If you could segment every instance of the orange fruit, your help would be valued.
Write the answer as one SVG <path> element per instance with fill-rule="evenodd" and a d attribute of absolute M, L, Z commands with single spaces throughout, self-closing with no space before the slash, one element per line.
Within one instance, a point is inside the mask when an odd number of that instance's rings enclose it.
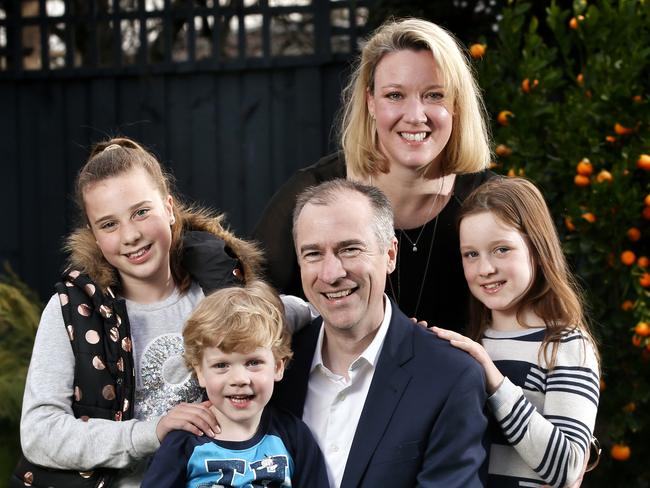
<path fill-rule="evenodd" d="M 507 146 L 508 145 L 502 144 L 500 144 L 496 146 L 495 151 L 496 155 L 500 157 L 509 157 L 512 153 L 512 149 Z"/>
<path fill-rule="evenodd" d="M 626 413 L 632 413 L 636 410 L 636 406 L 635 402 L 630 402 L 624 406 L 623 409 Z"/>
<path fill-rule="evenodd" d="M 618 461 L 625 461 L 629 459 L 631 455 L 630 447 L 625 444 L 621 443 L 617 443 L 612 446 L 610 453 L 612 458 Z"/>
<path fill-rule="evenodd" d="M 576 83 L 580 86 L 582 87 L 584 84 L 584 75 L 581 73 L 579 73 L 576 78 Z"/>
<path fill-rule="evenodd" d="M 597 219 L 595 215 L 594 214 L 590 212 L 586 212 L 581 215 L 581 217 L 585 220 L 590 223 L 594 223 Z"/>
<path fill-rule="evenodd" d="M 585 176 L 578 174 L 574 177 L 574 184 L 577 186 L 582 187 L 589 186 L 590 184 L 590 180 L 588 176 Z"/>
<path fill-rule="evenodd" d="M 510 168 L 507 173 L 507 176 L 510 177 L 515 177 L 516 175 L 515 169 L 514 168 Z"/>
<path fill-rule="evenodd" d="M 634 331 L 636 335 L 637 335 L 641 337 L 647 337 L 650 333 L 650 325 L 646 322 L 639 322 L 635 327 Z"/>
<path fill-rule="evenodd" d="M 475 43 L 470 46 L 469 50 L 471 57 L 475 59 L 479 59 L 483 57 L 485 54 L 487 47 L 485 44 Z"/>
<path fill-rule="evenodd" d="M 645 206 L 642 212 L 642 216 L 647 220 L 650 220 L 650 206 Z"/>
<path fill-rule="evenodd" d="M 647 206 L 650 206 L 650 193 L 647 195 L 646 196 L 644 200 L 644 204 Z"/>
<path fill-rule="evenodd" d="M 644 256 L 640 256 L 637 261 L 637 265 L 642 268 L 644 269 L 647 268 L 650 263 L 650 259 L 648 257 Z"/>
<path fill-rule="evenodd" d="M 605 137 L 606 142 L 614 144 L 617 140 L 616 137 L 611 135 L 609 135 Z"/>
<path fill-rule="evenodd" d="M 639 284 L 643 287 L 648 288 L 646 287 L 650 287 L 650 273 L 646 272 L 643 272 L 639 278 Z"/>
<path fill-rule="evenodd" d="M 636 95 L 632 97 L 632 100 L 636 103 L 641 103 L 642 101 L 642 96 L 640 95 Z"/>
<path fill-rule="evenodd" d="M 526 78 L 522 81 L 521 86 L 521 88 L 524 93 L 528 93 L 533 89 L 534 89 L 538 86 L 539 82 L 536 78 L 532 82 L 528 79 L 530 78 Z"/>
<path fill-rule="evenodd" d="M 626 312 L 632 310 L 634 307 L 634 302 L 631 300 L 625 300 L 621 305 L 621 309 Z"/>
<path fill-rule="evenodd" d="M 567 229 L 568 230 L 572 232 L 573 231 L 576 229 L 571 218 L 572 217 L 567 216 L 564 221 Z"/>
<path fill-rule="evenodd" d="M 584 158 L 577 164 L 576 168 L 576 172 L 580 175 L 586 176 L 590 176 L 593 172 L 593 166 L 588 158 Z"/>
<path fill-rule="evenodd" d="M 626 234 L 629 240 L 633 242 L 634 242 L 638 241 L 641 237 L 641 233 L 639 229 L 635 227 L 631 227 L 627 232 Z"/>
<path fill-rule="evenodd" d="M 578 28 L 578 24 L 584 20 L 584 16 L 583 15 L 579 15 L 576 17 L 572 17 L 569 22 L 569 26 L 572 30 L 576 30 Z"/>
<path fill-rule="evenodd" d="M 609 171 L 605 170 L 601 170 L 596 177 L 596 181 L 599 183 L 610 182 L 614 179 L 612 175 Z"/>
<path fill-rule="evenodd" d="M 637 162 L 637 168 L 642 169 L 646 171 L 650 171 L 650 155 L 646 154 L 641 154 L 638 159 Z"/>
<path fill-rule="evenodd" d="M 497 117 L 497 121 L 503 126 L 507 126 L 509 123 L 509 118 L 514 116 L 513 112 L 506 110 L 500 111 Z"/>
<path fill-rule="evenodd" d="M 617 122 L 614 126 L 614 132 L 619 135 L 627 135 L 633 132 L 635 131 L 633 130 L 635 129 L 626 127 L 621 124 Z"/>
<path fill-rule="evenodd" d="M 620 258 L 621 262 L 626 266 L 630 266 L 635 263 L 636 259 L 635 253 L 629 250 L 626 250 L 621 253 Z"/>
<path fill-rule="evenodd" d="M 641 342 L 641 337 L 635 334 L 635 335 L 632 336 L 632 344 L 636 347 L 642 347 Z"/>

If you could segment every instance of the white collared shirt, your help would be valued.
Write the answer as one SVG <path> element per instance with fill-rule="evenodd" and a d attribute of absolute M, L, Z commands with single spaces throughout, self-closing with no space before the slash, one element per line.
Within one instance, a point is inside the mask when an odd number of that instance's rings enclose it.
<path fill-rule="evenodd" d="M 366 399 L 392 315 L 392 311 L 389 299 L 384 294 L 384 318 L 373 340 L 358 358 L 351 363 L 348 372 L 349 379 L 332 372 L 323 364 L 322 353 L 325 326 L 321 327 L 311 367 L 303 415 L 303 420 L 310 428 L 324 455 L 331 487 L 335 488 L 340 486 L 351 446 Z"/>

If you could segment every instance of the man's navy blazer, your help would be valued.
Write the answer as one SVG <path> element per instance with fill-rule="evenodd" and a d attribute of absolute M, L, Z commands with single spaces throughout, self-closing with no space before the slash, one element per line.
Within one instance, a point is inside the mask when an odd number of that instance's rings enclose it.
<path fill-rule="evenodd" d="M 483 370 L 472 357 L 411 322 L 391 300 L 392 317 L 352 444 L 341 484 L 342 488 L 375 487 L 408 488 L 418 487 L 463 488 L 484 486 L 484 468 L 487 452 L 483 440 L 487 424 L 484 408 L 486 397 Z M 322 322 L 319 318 L 293 336 L 294 357 L 282 380 L 275 388 L 274 401 L 302 418 L 312 360 Z"/>

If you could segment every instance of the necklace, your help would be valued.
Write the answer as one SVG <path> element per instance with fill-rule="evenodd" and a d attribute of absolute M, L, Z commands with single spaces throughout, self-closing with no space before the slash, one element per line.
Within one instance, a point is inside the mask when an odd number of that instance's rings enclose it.
<path fill-rule="evenodd" d="M 434 226 L 432 236 L 421 282 L 420 284 L 413 316 L 416 317 L 418 312 L 427 276 L 435 240 L 439 214 L 434 219 Z M 398 252 L 396 269 L 397 283 L 397 294 L 395 291 L 393 284 L 392 275 L 388 277 L 388 279 L 392 295 L 396 301 L 400 306 L 401 290 L 401 274 L 400 272 L 401 256 L 399 249 L 401 249 L 401 240 L 402 232 L 400 232 L 398 244 Z M 418 238 L 421 236 L 421 232 Z"/>
<path fill-rule="evenodd" d="M 412 247 L 412 252 L 417 252 L 418 250 L 417 244 L 422 236 L 431 215 L 440 195 L 444 188 L 444 184 L 445 176 L 442 177 L 441 185 L 439 190 L 436 194 L 434 198 L 427 214 L 426 220 L 424 224 L 421 228 L 415 240 L 412 240 L 405 230 L 399 228 L 400 234 L 400 239 L 402 235 L 408 240 Z M 434 223 L 437 224 L 437 216 Z"/>

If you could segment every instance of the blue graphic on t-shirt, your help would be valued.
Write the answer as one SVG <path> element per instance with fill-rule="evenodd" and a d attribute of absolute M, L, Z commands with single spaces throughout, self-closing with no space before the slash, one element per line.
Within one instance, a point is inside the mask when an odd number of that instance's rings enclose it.
<path fill-rule="evenodd" d="M 284 444 L 280 438 L 272 435 L 265 435 L 258 444 L 247 449 L 241 450 L 228 449 L 214 442 L 209 442 L 196 447 L 187 465 L 187 486 L 193 488 L 251 488 L 255 487 L 286 488 L 291 487 L 291 477 L 293 469 L 293 462 Z"/>

